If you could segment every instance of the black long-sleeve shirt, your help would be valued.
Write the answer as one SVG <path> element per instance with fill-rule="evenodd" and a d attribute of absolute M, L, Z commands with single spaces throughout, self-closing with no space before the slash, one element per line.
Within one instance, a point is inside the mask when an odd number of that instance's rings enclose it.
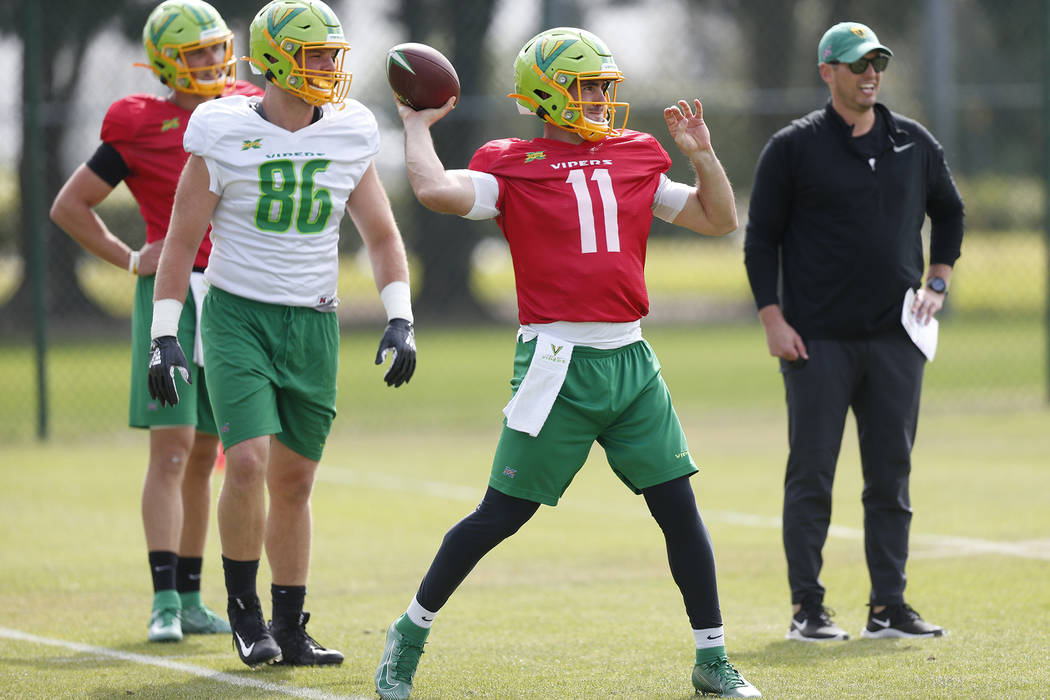
<path fill-rule="evenodd" d="M 898 324 L 905 291 L 921 285 L 924 259 L 921 230 L 926 214 L 931 218 L 930 262 L 952 265 L 959 256 L 963 230 L 964 208 L 939 144 L 923 126 L 876 103 L 876 124 L 867 135 L 854 139 L 851 128 L 829 103 L 777 132 L 766 145 L 758 161 L 745 236 L 745 265 L 758 309 L 779 302 L 786 320 L 804 338 L 857 338 L 879 334 Z"/>

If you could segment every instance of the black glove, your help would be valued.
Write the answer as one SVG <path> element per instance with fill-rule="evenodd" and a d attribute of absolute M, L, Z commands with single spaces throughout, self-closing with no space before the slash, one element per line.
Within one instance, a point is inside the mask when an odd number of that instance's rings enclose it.
<path fill-rule="evenodd" d="M 387 353 L 393 351 L 394 355 L 391 365 L 383 378 L 389 386 L 398 387 L 409 381 L 414 372 L 416 364 L 416 346 L 414 340 L 413 324 L 405 319 L 401 318 L 394 318 L 389 321 L 379 344 L 375 364 L 380 365 L 385 361 Z"/>
<path fill-rule="evenodd" d="M 148 367 L 148 385 L 150 396 L 155 399 L 160 401 L 162 406 L 167 405 L 174 406 L 180 401 L 174 377 L 177 368 L 184 381 L 191 384 L 186 358 L 175 336 L 162 336 L 152 340 L 150 348 Z"/>

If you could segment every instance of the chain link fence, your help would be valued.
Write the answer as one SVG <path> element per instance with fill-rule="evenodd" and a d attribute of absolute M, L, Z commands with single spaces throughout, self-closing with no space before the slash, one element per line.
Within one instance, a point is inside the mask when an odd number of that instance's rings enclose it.
<path fill-rule="evenodd" d="M 415 203 L 404 174 L 400 126 L 383 72 L 386 49 L 400 41 L 424 41 L 442 50 L 455 63 L 464 87 L 460 106 L 433 131 L 447 167 L 464 167 L 474 149 L 489 138 L 537 135 L 537 120 L 519 116 L 511 100 L 513 56 L 528 37 L 549 25 L 585 26 L 607 40 L 627 78 L 619 94 L 631 103 L 631 127 L 654 133 L 675 160 L 670 176 L 691 183 L 689 168 L 666 133 L 661 109 L 680 98 L 701 97 L 717 150 L 737 191 L 742 228 L 724 240 L 704 240 L 658 221 L 653 230 L 648 268 L 653 310 L 647 324 L 757 324 L 742 262 L 741 247 L 752 175 L 759 152 L 773 131 L 825 103 L 827 92 L 816 71 L 816 45 L 826 26 L 848 18 L 869 24 L 895 53 L 879 94 L 883 103 L 926 124 L 942 143 L 967 205 L 967 231 L 943 324 L 946 361 L 931 366 L 929 376 L 956 371 L 962 379 L 927 391 L 929 401 L 999 409 L 1040 406 L 1047 400 L 1047 260 L 1046 187 L 1048 0 L 885 0 L 881 3 L 810 0 L 788 3 L 770 0 L 459 0 L 333 1 L 351 47 L 352 95 L 374 109 L 384 143 L 377 162 L 411 255 L 417 314 L 430 325 L 499 323 L 512 328 L 516 317 L 510 261 L 496 225 L 433 215 Z M 102 117 L 111 102 L 133 92 L 161 93 L 162 87 L 147 70 L 133 66 L 144 53 L 136 37 L 153 2 L 126 0 L 98 6 L 78 0 L 40 0 L 35 21 L 24 3 L 0 23 L 0 54 L 13 69 L 0 77 L 0 440 L 28 441 L 41 434 L 62 438 L 119 430 L 125 416 L 133 278 L 92 258 L 47 220 L 47 208 L 62 182 L 96 149 Z M 348 332 L 382 322 L 382 310 L 359 254 L 359 239 L 348 221 L 344 224 L 341 321 Z M 97 209 L 110 228 L 136 248 L 144 241 L 144 227 L 127 189 L 120 185 Z M 238 55 L 247 52 L 247 24 L 260 2 L 213 1 L 234 30 Z M 23 42 L 36 30 L 42 43 L 34 50 Z M 45 402 L 38 393 L 42 379 L 53 389 Z M 32 245 L 40 245 L 42 265 L 33 265 Z M 241 62 L 241 77 L 255 79 Z"/>

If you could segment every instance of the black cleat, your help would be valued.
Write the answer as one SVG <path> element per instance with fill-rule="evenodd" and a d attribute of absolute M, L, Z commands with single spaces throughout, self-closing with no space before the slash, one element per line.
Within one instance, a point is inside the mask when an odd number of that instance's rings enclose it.
<path fill-rule="evenodd" d="M 297 618 L 278 618 L 270 622 L 269 628 L 282 653 L 282 659 L 276 663 L 283 665 L 304 666 L 327 665 L 340 665 L 345 658 L 341 652 L 323 647 L 305 631 L 305 627 L 310 618 L 310 613 L 304 612 Z"/>
<path fill-rule="evenodd" d="M 282 655 L 282 651 L 264 621 L 258 596 L 249 597 L 229 597 L 228 602 L 228 617 L 233 637 L 233 644 L 241 660 L 252 669 L 257 668 L 263 665 L 280 662 Z"/>

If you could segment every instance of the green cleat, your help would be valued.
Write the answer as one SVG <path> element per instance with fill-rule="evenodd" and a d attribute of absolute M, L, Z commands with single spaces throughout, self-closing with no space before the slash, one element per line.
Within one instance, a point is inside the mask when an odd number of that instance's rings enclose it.
<path fill-rule="evenodd" d="M 152 611 L 148 627 L 148 642 L 177 642 L 183 640 L 183 632 L 181 622 L 181 606 L 177 593 L 173 590 L 155 592 Z"/>
<path fill-rule="evenodd" d="M 713 659 L 699 662 L 694 667 L 692 674 L 692 682 L 697 692 L 702 695 L 712 694 L 725 698 L 761 698 L 761 693 L 742 676 L 730 663 L 725 655 Z"/>
<path fill-rule="evenodd" d="M 230 634 L 231 629 L 227 621 L 202 603 L 199 591 L 191 593 L 179 593 L 182 605 L 182 630 L 184 634 Z"/>
<path fill-rule="evenodd" d="M 411 692 L 413 680 L 429 630 L 417 627 L 404 615 L 392 624 L 387 633 L 385 648 L 375 675 L 375 687 L 382 700 L 407 700 Z"/>

